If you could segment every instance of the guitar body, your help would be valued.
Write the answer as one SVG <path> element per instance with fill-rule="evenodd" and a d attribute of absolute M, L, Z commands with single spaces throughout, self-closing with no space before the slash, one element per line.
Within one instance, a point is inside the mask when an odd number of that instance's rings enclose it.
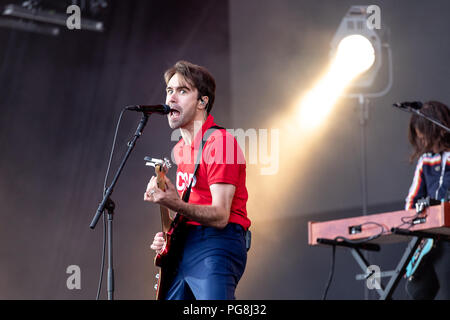
<path fill-rule="evenodd" d="M 177 216 L 173 222 L 169 231 L 164 233 L 165 245 L 160 252 L 155 255 L 154 262 L 155 266 L 160 267 L 158 278 L 156 297 L 157 300 L 164 300 L 168 291 L 176 271 L 177 262 L 179 257 L 179 251 L 176 251 L 181 248 L 178 242 L 181 235 L 181 216 Z"/>
<path fill-rule="evenodd" d="M 409 278 L 413 276 L 420 264 L 427 254 L 431 251 L 434 246 L 434 239 L 430 238 L 424 238 L 419 245 L 409 263 L 406 268 L 406 272 L 405 274 L 406 278 Z"/>
<path fill-rule="evenodd" d="M 159 268 L 159 272 L 157 276 L 157 283 L 155 287 L 156 291 L 156 300 L 163 300 L 166 295 L 168 289 L 170 272 L 167 272 L 166 276 L 166 270 L 165 265 L 168 265 L 167 260 L 170 244 L 170 236 L 167 236 L 167 234 L 164 234 L 165 242 L 165 246 L 160 252 L 155 255 L 154 260 L 154 265 Z"/>

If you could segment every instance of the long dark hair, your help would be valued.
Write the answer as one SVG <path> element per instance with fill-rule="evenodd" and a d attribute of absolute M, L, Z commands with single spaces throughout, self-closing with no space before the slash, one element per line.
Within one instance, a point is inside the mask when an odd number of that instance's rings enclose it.
<path fill-rule="evenodd" d="M 413 147 L 413 152 L 409 161 L 413 161 L 420 157 L 423 153 L 432 152 L 435 146 L 441 151 L 445 151 L 450 149 L 450 134 L 445 130 L 428 120 L 420 116 L 413 114 L 410 119 L 408 137 L 409 141 Z M 443 103 L 436 101 L 429 101 L 424 103 L 421 109 L 420 108 L 421 113 L 438 121 L 447 127 L 450 127 L 450 109 Z M 417 134 L 417 130 L 423 135 L 423 139 L 419 138 Z"/>

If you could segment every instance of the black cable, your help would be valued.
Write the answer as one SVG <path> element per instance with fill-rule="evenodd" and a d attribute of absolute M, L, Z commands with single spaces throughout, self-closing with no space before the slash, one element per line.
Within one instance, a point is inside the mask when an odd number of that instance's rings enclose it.
<path fill-rule="evenodd" d="M 117 135 L 119 127 L 124 111 L 126 111 L 126 109 L 123 109 L 120 114 L 116 128 L 113 140 L 112 149 L 111 151 L 109 160 L 107 170 L 105 177 L 104 184 L 104 191 L 103 196 L 106 192 L 107 179 L 108 177 L 110 168 L 112 160 L 116 142 Z"/>
<path fill-rule="evenodd" d="M 100 275 L 97 293 L 96 300 L 99 300 L 100 292 L 102 284 L 103 275 L 105 259 L 106 241 L 106 222 L 105 213 L 102 214 L 103 218 L 103 242 L 102 255 L 102 259 L 101 266 Z"/>
<path fill-rule="evenodd" d="M 418 213 L 413 216 L 410 216 L 402 217 L 401 220 L 403 223 L 395 228 L 399 228 L 406 224 L 409 226 L 405 229 L 409 229 L 415 225 L 414 222 L 416 219 L 421 218 L 425 218 L 429 215 L 423 215 L 425 216 L 421 217 L 420 216 L 421 213 Z M 410 220 L 405 220 L 408 219 Z"/>
<path fill-rule="evenodd" d="M 335 255 L 336 247 L 334 244 L 332 247 L 332 252 L 331 267 L 328 280 L 327 283 L 324 294 L 323 295 L 322 300 L 326 300 L 326 297 L 330 286 L 333 278 L 335 266 Z"/>
<path fill-rule="evenodd" d="M 103 212 L 103 235 L 102 258 L 100 274 L 100 275 L 97 293 L 96 300 L 99 300 L 100 293 L 102 284 L 103 274 L 105 261 L 106 243 L 106 223 L 105 212 Z M 120 124 L 123 114 L 126 109 L 123 109 L 121 112 L 117 123 L 110 155 L 106 173 L 104 182 L 103 193 L 103 197 L 105 196 L 107 189 L 106 187 L 112 160 L 116 142 L 117 135 Z"/>
<path fill-rule="evenodd" d="M 388 231 L 389 230 L 385 230 L 385 227 L 382 225 L 378 223 L 374 222 L 366 222 L 362 224 L 361 223 L 361 228 L 363 225 L 372 224 L 379 226 L 381 229 L 381 231 L 377 234 L 373 236 L 364 239 L 358 240 L 352 240 L 341 236 L 335 237 L 337 238 L 333 239 L 337 241 L 340 240 L 347 243 L 355 244 L 359 244 L 368 242 L 378 238 Z"/>

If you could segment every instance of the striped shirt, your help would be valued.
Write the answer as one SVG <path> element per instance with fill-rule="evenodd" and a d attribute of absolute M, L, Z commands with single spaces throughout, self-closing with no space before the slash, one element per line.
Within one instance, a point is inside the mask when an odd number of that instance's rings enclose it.
<path fill-rule="evenodd" d="M 405 209 L 409 209 L 413 208 L 417 200 L 429 196 L 431 198 L 439 201 L 445 198 L 448 189 L 450 189 L 450 152 L 445 152 L 441 153 L 426 153 L 421 156 L 418 161 L 416 167 L 412 183 L 405 201 Z"/>

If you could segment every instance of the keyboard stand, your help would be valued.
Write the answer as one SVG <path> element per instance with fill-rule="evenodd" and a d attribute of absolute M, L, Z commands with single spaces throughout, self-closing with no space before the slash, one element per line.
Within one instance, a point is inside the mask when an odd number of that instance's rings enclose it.
<path fill-rule="evenodd" d="M 419 244 L 422 237 L 415 236 L 408 244 L 403 255 L 394 271 L 382 273 L 378 274 L 378 277 L 385 276 L 389 276 L 391 277 L 385 288 L 381 283 L 379 278 L 375 278 L 379 285 L 374 287 L 380 296 L 379 300 L 390 300 L 397 286 L 405 272 L 407 266 Z M 316 242 L 322 244 L 346 247 L 351 249 L 351 253 L 358 264 L 366 275 L 364 279 L 367 279 L 372 276 L 373 272 L 371 274 L 367 274 L 368 270 L 370 270 L 371 265 L 365 258 L 359 250 L 380 251 L 380 247 L 378 244 L 368 243 L 360 243 L 356 244 L 352 243 L 328 239 L 318 238 Z"/>

